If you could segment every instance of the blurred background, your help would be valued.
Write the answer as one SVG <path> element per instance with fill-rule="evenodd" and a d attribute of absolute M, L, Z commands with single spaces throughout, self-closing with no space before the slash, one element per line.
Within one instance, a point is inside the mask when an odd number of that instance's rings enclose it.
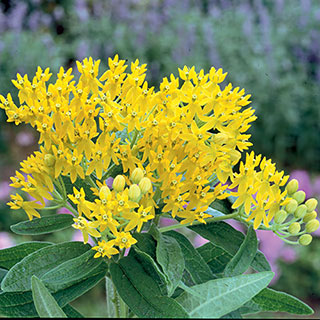
<path fill-rule="evenodd" d="M 227 81 L 242 88 L 252 95 L 252 104 L 258 117 L 250 130 L 255 151 L 273 159 L 280 168 L 300 181 L 300 187 L 305 190 L 307 197 L 320 197 L 320 0 L 182 0 L 10 0 L 0 0 L 0 94 L 6 95 L 9 91 L 16 100 L 17 91 L 10 81 L 19 73 L 33 76 L 39 64 L 42 68 L 50 67 L 54 75 L 61 66 L 75 68 L 75 61 L 91 56 L 95 59 L 101 59 L 101 69 L 106 68 L 107 58 L 118 53 L 122 59 L 135 60 L 148 64 L 147 81 L 157 88 L 162 78 L 173 73 L 178 76 L 178 67 L 191 66 L 208 71 L 211 66 L 228 72 Z M 285 245 L 269 232 L 260 231 L 259 236 L 261 241 L 260 248 L 268 257 L 276 274 L 272 287 L 299 297 L 318 310 L 314 318 L 319 317 L 320 285 L 320 239 L 316 233 L 312 245 L 302 248 L 294 248 Z M 9 178 L 19 166 L 19 162 L 37 148 L 37 134 L 27 126 L 8 124 L 1 109 L 0 123 L 0 249 L 32 238 L 14 236 L 9 232 L 9 225 L 27 218 L 23 212 L 11 212 L 6 205 L 10 193 Z M 100 285 L 74 303 L 85 316 L 103 316 L 104 285 Z M 63 231 L 45 239 L 51 241 L 66 241 L 79 235 Z M 201 244 L 202 239 L 194 239 L 197 245 Z"/>

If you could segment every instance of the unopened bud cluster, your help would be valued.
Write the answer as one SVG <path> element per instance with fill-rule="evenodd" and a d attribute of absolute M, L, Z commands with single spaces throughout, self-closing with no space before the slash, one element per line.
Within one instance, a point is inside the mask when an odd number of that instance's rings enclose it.
<path fill-rule="evenodd" d="M 311 198 L 305 201 L 306 195 L 304 191 L 298 190 L 299 186 L 297 179 L 292 179 L 286 186 L 287 195 L 291 198 L 275 215 L 271 229 L 280 233 L 284 238 L 293 236 L 298 237 L 298 243 L 302 245 L 307 245 L 311 243 L 312 239 L 311 233 L 315 231 L 319 228 L 319 222 L 317 219 L 317 213 L 315 210 L 317 206 L 318 202 L 315 198 Z"/>

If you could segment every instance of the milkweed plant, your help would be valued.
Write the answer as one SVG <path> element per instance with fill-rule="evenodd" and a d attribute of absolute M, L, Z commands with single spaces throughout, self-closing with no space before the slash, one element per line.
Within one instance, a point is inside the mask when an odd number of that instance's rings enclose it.
<path fill-rule="evenodd" d="M 264 255 L 259 251 L 255 229 L 271 230 L 285 242 L 295 245 L 308 245 L 312 240 L 311 234 L 319 227 L 316 210 L 317 199 L 305 199 L 305 192 L 299 189 L 298 182 L 278 170 L 272 161 L 251 151 L 248 130 L 256 117 L 245 91 L 231 85 L 221 86 L 226 76 L 222 69 L 196 72 L 194 67 L 179 69 L 178 79 L 172 74 L 162 80 L 158 92 L 145 81 L 146 67 L 137 60 L 130 65 L 130 71 L 126 73 L 128 65 L 117 56 L 108 59 L 109 69 L 99 76 L 99 62 L 91 58 L 76 63 L 81 78 L 74 82 L 71 68 L 65 71 L 61 66 L 55 82 L 48 83 L 52 73 L 39 67 L 33 79 L 17 74 L 17 80 L 11 80 L 19 91 L 18 95 L 20 106 L 16 105 L 10 94 L 0 97 L 0 106 L 5 112 L 9 122 L 29 124 L 39 132 L 39 149 L 22 161 L 20 168 L 11 179 L 11 187 L 19 189 L 8 204 L 12 210 L 24 210 L 29 220 L 11 226 L 12 232 L 22 235 L 45 234 L 72 227 L 82 232 L 83 242 L 54 243 L 37 241 L 26 242 L 0 251 L 0 273 L 1 279 L 0 314 L 10 317 L 82 317 L 69 303 L 89 290 L 104 278 L 106 285 L 106 317 L 207 318 L 234 317 L 265 311 L 282 311 L 299 314 L 313 314 L 311 308 L 293 296 L 267 288 L 274 275 Z M 184 234 L 175 230 L 189 228 L 210 242 L 196 249 Z M 245 236 L 223 220 L 235 219 L 247 226 Z M 70 214 L 39 214 L 46 209 L 68 208 Z M 159 226 L 160 217 L 172 218 L 175 224 L 163 227 Z M 89 236 L 95 244 L 90 247 Z"/>

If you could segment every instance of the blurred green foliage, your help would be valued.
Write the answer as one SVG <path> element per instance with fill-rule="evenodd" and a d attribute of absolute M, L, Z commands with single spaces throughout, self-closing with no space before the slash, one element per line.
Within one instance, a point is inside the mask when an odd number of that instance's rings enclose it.
<path fill-rule="evenodd" d="M 281 275 L 276 284 L 274 285 L 275 289 L 285 290 L 292 295 L 296 295 L 303 299 L 310 299 L 316 301 L 320 298 L 320 271 L 319 267 L 320 263 L 320 256 L 319 252 L 320 244 L 320 238 L 315 236 L 312 242 L 308 247 L 303 247 L 297 248 L 298 259 L 290 263 L 280 260 L 278 264 L 281 271 Z"/>
<path fill-rule="evenodd" d="M 135 0 L 103 1 L 99 0 L 41 1 L 30 0 L 26 1 L 2 1 L 3 16 L 12 19 L 19 6 L 24 6 L 24 14 L 18 27 L 12 28 L 8 22 L 0 34 L 0 93 L 16 92 L 10 81 L 18 73 L 33 75 L 38 65 L 42 67 L 50 66 L 55 73 L 59 66 L 75 66 L 74 61 L 89 56 L 102 60 L 102 67 L 106 66 L 107 57 L 117 54 L 132 61 L 137 58 L 143 63 L 147 63 L 150 71 L 148 79 L 152 84 L 158 83 L 161 78 L 172 73 L 177 74 L 177 67 L 195 65 L 198 70 L 203 69 L 207 70 L 212 66 L 221 67 L 229 73 L 227 80 L 243 88 L 252 95 L 252 105 L 257 111 L 258 118 L 251 130 L 255 150 L 277 161 L 279 165 L 289 168 L 302 167 L 316 172 L 320 170 L 320 97 L 319 93 L 320 69 L 320 5 L 319 1 L 303 1 L 299 0 L 285 1 L 211 1 Z"/>

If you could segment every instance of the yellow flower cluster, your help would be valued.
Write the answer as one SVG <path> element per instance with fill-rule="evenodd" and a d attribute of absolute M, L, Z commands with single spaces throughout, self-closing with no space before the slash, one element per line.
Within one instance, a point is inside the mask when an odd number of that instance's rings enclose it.
<path fill-rule="evenodd" d="M 172 74 L 168 78 L 164 78 L 157 92 L 145 82 L 146 64 L 140 65 L 138 60 L 131 64 L 130 71 L 126 72 L 128 66 L 117 56 L 108 59 L 109 69 L 99 77 L 99 62 L 90 58 L 76 63 L 81 77 L 77 82 L 73 80 L 72 69 L 66 71 L 61 67 L 55 82 L 48 84 L 51 74 L 48 68 L 44 71 L 39 67 L 32 81 L 18 74 L 13 83 L 19 90 L 20 107 L 16 106 L 9 93 L 6 98 L 0 95 L 0 107 L 5 110 L 9 122 L 28 123 L 40 133 L 40 149 L 21 163 L 21 172 L 17 171 L 11 185 L 28 193 L 35 200 L 26 201 L 18 194 L 12 196 L 11 209 L 24 209 L 30 219 L 40 216 L 37 210 L 45 207 L 45 199 L 53 200 L 66 206 L 75 214 L 74 227 L 81 230 L 86 243 L 89 235 L 102 239 L 95 248 L 97 256 L 110 256 L 119 252 L 115 247 L 128 248 L 137 241 L 130 235 L 132 230 L 140 231 L 144 223 L 156 216 L 156 209 L 160 208 L 164 214 L 182 219 L 181 223 L 206 222 L 205 218 L 212 217 L 205 212 L 215 199 L 224 199 L 231 195 L 226 181 L 232 180 L 231 188 L 238 186 L 238 191 L 232 194 L 238 197 L 234 205 L 234 209 L 244 204 L 244 211 L 249 220 L 254 219 L 255 229 L 263 221 L 266 227 L 277 210 L 288 201 L 281 189 L 288 178 L 275 171 L 275 166 L 271 162 L 251 154 L 247 156 L 246 164 L 240 163 L 240 173 L 234 173 L 233 168 L 240 160 L 242 151 L 248 149 L 251 145 L 247 131 L 256 117 L 252 108 L 248 107 L 250 95 L 245 95 L 245 91 L 228 84 L 223 90 L 219 84 L 224 81 L 227 74 L 212 67 L 206 75 L 202 69 L 198 74 L 193 68 L 179 69 L 179 79 Z M 91 186 L 95 198 L 89 199 L 83 188 L 73 188 L 73 194 L 67 193 L 64 180 L 69 178 L 72 184 L 78 181 Z M 115 177 L 111 190 L 107 186 L 105 180 L 118 167 L 122 174 Z M 261 172 L 254 170 L 260 164 Z M 212 186 L 217 179 L 219 184 Z"/>

